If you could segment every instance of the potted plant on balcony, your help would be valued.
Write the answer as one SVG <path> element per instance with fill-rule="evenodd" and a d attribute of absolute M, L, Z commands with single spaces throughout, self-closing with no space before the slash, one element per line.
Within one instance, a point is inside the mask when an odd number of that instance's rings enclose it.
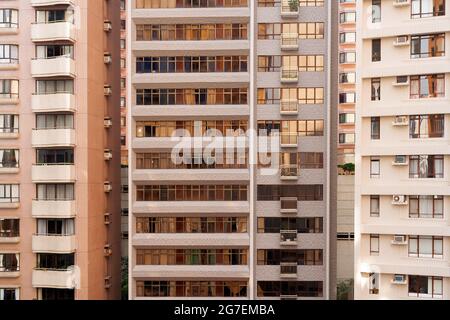
<path fill-rule="evenodd" d="M 290 12 L 297 12 L 298 10 L 299 4 L 299 0 L 288 0 L 288 5 L 290 9 Z"/>

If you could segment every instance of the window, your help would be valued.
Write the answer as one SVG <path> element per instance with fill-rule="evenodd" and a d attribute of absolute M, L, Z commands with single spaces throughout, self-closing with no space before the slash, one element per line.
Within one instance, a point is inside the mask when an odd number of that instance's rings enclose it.
<path fill-rule="evenodd" d="M 264 218 L 258 218 L 257 223 L 258 229 L 258 233 L 279 233 L 283 230 L 297 230 L 298 233 L 323 233 L 323 218 L 316 217 L 306 218 L 275 218 L 268 217 Z"/>
<path fill-rule="evenodd" d="M 62 165 L 74 164 L 74 149 L 36 149 L 36 165 L 40 165 L 61 164 Z"/>
<path fill-rule="evenodd" d="M 369 276 L 369 294 L 379 294 L 379 290 L 380 274 L 378 273 L 370 273 Z"/>
<path fill-rule="evenodd" d="M 20 271 L 20 259 L 19 254 L 13 253 L 0 253 L 0 274 L 3 272 L 15 272 Z"/>
<path fill-rule="evenodd" d="M 6 44 L 0 44 L 0 65 L 3 64 L 16 64 L 18 63 L 19 53 L 19 47 L 18 45 Z"/>
<path fill-rule="evenodd" d="M 372 39 L 372 62 L 376 62 L 381 61 L 381 39 Z"/>
<path fill-rule="evenodd" d="M 444 137 L 445 118 L 443 114 L 439 114 L 437 115 L 414 115 L 410 116 L 409 125 L 409 137 L 413 139 L 420 138 L 440 138 Z"/>
<path fill-rule="evenodd" d="M 122 10 L 126 10 L 126 0 L 120 0 L 120 9 Z"/>
<path fill-rule="evenodd" d="M 411 0 L 411 18 L 415 19 L 420 18 L 424 18 L 436 16 L 441 16 L 445 15 L 445 0 Z"/>
<path fill-rule="evenodd" d="M 347 92 L 343 93 L 340 93 L 339 96 L 339 103 L 343 104 L 348 103 L 355 103 L 356 99 L 356 96 L 354 92 Z"/>
<path fill-rule="evenodd" d="M 380 117 L 371 117 L 371 139 L 374 140 L 379 140 L 380 138 Z"/>
<path fill-rule="evenodd" d="M 342 124 L 351 124 L 355 123 L 355 114 L 353 113 L 340 113 L 339 116 L 339 123 Z"/>
<path fill-rule="evenodd" d="M 377 157 L 371 157 L 370 164 L 370 178 L 379 178 L 380 176 L 380 159 Z"/>
<path fill-rule="evenodd" d="M 19 150 L 17 149 L 0 149 L 0 168 L 19 168 Z"/>
<path fill-rule="evenodd" d="M 74 129 L 74 114 L 48 114 L 36 114 L 36 130 L 62 129 Z"/>
<path fill-rule="evenodd" d="M 19 117 L 18 115 L 10 114 L 0 114 L 0 133 L 15 133 L 19 132 Z"/>
<path fill-rule="evenodd" d="M 339 53 L 339 62 L 340 64 L 351 63 L 356 63 L 356 53 L 354 52 L 343 52 Z"/>
<path fill-rule="evenodd" d="M 73 45 L 40 45 L 36 46 L 36 58 L 39 59 L 49 59 L 59 57 L 69 57 L 73 59 L 74 57 Z"/>
<path fill-rule="evenodd" d="M 381 95 L 381 79 L 379 78 L 372 78 L 371 81 L 371 101 L 379 101 L 381 98 L 380 93 Z"/>
<path fill-rule="evenodd" d="M 72 254 L 65 254 L 37 253 L 37 268 L 45 270 L 47 269 L 60 270 L 67 270 L 71 266 L 75 265 L 75 254 L 71 253 Z"/>
<path fill-rule="evenodd" d="M 350 12 L 344 12 L 340 13 L 340 23 L 355 23 L 356 21 L 356 12 L 352 11 Z"/>
<path fill-rule="evenodd" d="M 136 201 L 247 201 L 247 185 L 167 185 L 136 185 Z"/>
<path fill-rule="evenodd" d="M 413 297 L 426 298 L 443 298 L 443 277 L 426 276 L 410 275 L 408 277 L 408 290 L 409 296 Z"/>
<path fill-rule="evenodd" d="M 342 44 L 355 43 L 356 41 L 356 33 L 354 32 L 343 32 L 339 34 L 339 43 Z"/>
<path fill-rule="evenodd" d="M 302 169 L 322 169 L 323 167 L 323 153 L 307 152 L 300 152 L 299 155 L 298 159 L 299 163 L 299 168 Z"/>
<path fill-rule="evenodd" d="M 74 10 L 65 10 L 61 9 L 59 10 L 37 10 L 35 15 L 36 17 L 36 23 L 47 23 L 68 22 L 73 23 L 74 21 Z"/>
<path fill-rule="evenodd" d="M 416 156 L 410 156 L 409 161 L 409 178 L 444 178 L 444 155 L 418 155 Z"/>
<path fill-rule="evenodd" d="M 70 236 L 75 234 L 75 219 L 37 219 L 37 234 L 44 236 Z"/>
<path fill-rule="evenodd" d="M 410 195 L 408 201 L 409 199 L 409 218 L 429 218 L 442 219 L 444 215 L 443 212 L 444 205 L 444 201 L 443 196 L 423 195 Z"/>
<path fill-rule="evenodd" d="M 370 253 L 371 255 L 376 254 L 376 255 L 379 254 L 379 249 L 380 245 L 379 240 L 380 240 L 378 234 L 370 234 Z"/>
<path fill-rule="evenodd" d="M 14 9 L 0 9 L 0 28 L 18 28 L 18 10 Z"/>
<path fill-rule="evenodd" d="M 136 9 L 144 9 L 175 8 L 203 8 L 212 7 L 210 8 L 219 7 L 246 7 L 248 4 L 248 0 L 200 0 L 169 0 L 136 0 Z M 273 2 L 273 0 L 261 0 L 267 2 Z"/>
<path fill-rule="evenodd" d="M 248 222 L 246 217 L 208 217 L 136 217 L 136 232 L 139 233 L 248 233 Z"/>
<path fill-rule="evenodd" d="M 339 83 L 344 84 L 354 84 L 356 81 L 356 73 L 352 72 L 346 72 L 344 73 L 340 73 L 339 76 Z"/>
<path fill-rule="evenodd" d="M 188 249 L 136 249 L 136 265 L 185 265 L 189 266 L 204 265 L 248 265 L 248 249 L 229 249 L 225 248 L 217 249 L 195 249 L 192 248 Z"/>
<path fill-rule="evenodd" d="M 413 99 L 432 98 L 445 96 L 445 74 L 435 74 L 431 75 L 426 75 L 410 76 L 410 98 Z"/>
<path fill-rule="evenodd" d="M 323 297 L 323 281 L 257 281 L 257 297 L 279 297 L 285 295 L 303 297 Z"/>
<path fill-rule="evenodd" d="M 120 49 L 124 50 L 125 48 L 126 50 L 126 40 L 124 39 L 120 39 Z"/>
<path fill-rule="evenodd" d="M 380 196 L 378 195 L 371 195 L 370 198 L 370 216 L 373 217 L 379 217 L 380 215 Z"/>
<path fill-rule="evenodd" d="M 421 35 L 411 35 L 411 58 L 413 59 L 420 58 L 437 57 L 445 55 L 445 34 L 441 34 Z"/>
<path fill-rule="evenodd" d="M 20 202 L 20 188 L 19 184 L 0 184 L 0 203 L 16 203 Z"/>
<path fill-rule="evenodd" d="M 297 184 L 295 185 L 258 185 L 257 190 L 257 201 L 280 201 L 280 197 L 296 197 L 300 201 L 323 201 L 323 185 L 302 185 Z"/>
<path fill-rule="evenodd" d="M 381 0 L 372 0 L 372 23 L 376 23 L 381 22 Z"/>
<path fill-rule="evenodd" d="M 75 199 L 74 194 L 74 184 L 36 184 L 36 199 L 39 201 L 72 201 Z"/>
<path fill-rule="evenodd" d="M 246 281 L 164 281 L 160 281 L 140 280 L 136 282 L 136 296 L 139 297 L 247 297 L 247 287 L 248 285 Z"/>
<path fill-rule="evenodd" d="M 354 144 L 355 142 L 355 134 L 353 133 L 339 133 L 339 144 Z"/>
<path fill-rule="evenodd" d="M 75 300 L 75 289 L 66 289 L 46 288 L 42 288 L 38 289 L 38 291 L 39 296 L 40 300 L 49 300 L 53 301 L 58 300 Z"/>
<path fill-rule="evenodd" d="M 49 94 L 68 93 L 73 94 L 74 92 L 74 84 L 73 80 L 37 80 L 36 83 L 36 94 Z"/>
<path fill-rule="evenodd" d="M 304 22 L 300 23 L 258 23 L 258 39 L 262 40 L 266 39 L 271 40 L 276 39 L 280 39 L 282 33 L 298 33 L 299 39 L 324 39 L 324 23 L 320 22 Z"/>
<path fill-rule="evenodd" d="M 20 233 L 20 220 L 18 219 L 0 218 L 0 238 L 2 238 L 19 237 Z"/>
<path fill-rule="evenodd" d="M 19 300 L 20 293 L 20 289 L 18 288 L 0 288 L 0 301 L 12 301 Z"/>
<path fill-rule="evenodd" d="M 436 258 L 443 258 L 443 237 L 427 236 L 409 236 L 408 247 L 408 253 L 410 257 Z"/>
<path fill-rule="evenodd" d="M 247 40 L 247 24 L 231 24 L 226 24 L 140 24 L 136 25 L 136 41 L 173 41 L 177 40 L 190 41 L 217 40 Z"/>
<path fill-rule="evenodd" d="M 19 96 L 19 80 L 1 79 L 0 80 L 0 98 L 13 99 L 17 99 Z"/>

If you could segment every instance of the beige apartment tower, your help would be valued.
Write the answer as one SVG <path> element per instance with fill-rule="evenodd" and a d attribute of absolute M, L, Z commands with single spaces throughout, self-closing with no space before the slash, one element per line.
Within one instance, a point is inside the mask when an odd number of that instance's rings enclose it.
<path fill-rule="evenodd" d="M 120 30 L 119 1 L 97 0 L 9 0 L 0 2 L 0 225 L 0 300 L 109 299 L 119 298 L 120 276 L 120 112 L 119 105 L 120 89 L 119 48 Z"/>
<path fill-rule="evenodd" d="M 331 151 L 337 148 L 330 129 L 337 106 L 330 97 L 331 75 L 330 65 L 331 57 L 332 8 L 334 1 L 307 0 L 129 0 L 128 4 L 127 43 L 129 76 L 127 85 L 129 160 L 129 299 L 328 299 L 334 296 L 334 265 L 330 262 L 331 248 L 332 219 L 335 214 L 330 176 L 336 167 Z M 197 154 L 206 145 L 194 143 L 183 150 L 183 162 L 172 163 L 172 150 L 179 145 L 173 137 L 197 137 L 208 134 L 209 130 L 218 130 L 233 141 L 239 137 L 239 132 L 250 132 L 241 149 L 225 149 L 226 161 L 220 162 L 221 153 Z M 275 172 L 268 174 L 268 164 L 257 153 L 257 143 L 266 136 L 275 138 L 279 149 L 271 156 L 277 163 Z"/>
<path fill-rule="evenodd" d="M 357 0 L 357 71 L 355 221 L 355 299 L 450 299 L 450 270 L 449 265 L 450 229 L 449 225 L 450 205 L 450 151 L 449 147 L 450 123 L 449 101 L 450 93 L 450 0 Z"/>

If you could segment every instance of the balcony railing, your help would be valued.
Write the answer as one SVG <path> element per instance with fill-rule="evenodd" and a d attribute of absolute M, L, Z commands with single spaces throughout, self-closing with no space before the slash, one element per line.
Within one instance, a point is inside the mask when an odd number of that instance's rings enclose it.
<path fill-rule="evenodd" d="M 283 263 L 283 261 L 280 265 L 280 276 L 283 277 L 293 278 L 297 278 L 297 274 L 298 264 L 296 263 Z"/>
<path fill-rule="evenodd" d="M 296 100 L 281 100 L 280 105 L 280 113 L 283 114 L 298 114 L 298 100 L 294 99 Z"/>
<path fill-rule="evenodd" d="M 286 165 L 280 165 L 280 175 L 283 180 L 283 178 L 292 179 L 297 179 L 298 175 L 298 167 L 296 164 L 292 165 L 293 164 L 290 164 Z"/>
<path fill-rule="evenodd" d="M 298 49 L 299 45 L 299 37 L 297 33 L 282 33 L 281 36 L 281 49 L 291 50 Z"/>
<path fill-rule="evenodd" d="M 281 146 L 290 146 L 297 147 L 298 141 L 298 137 L 296 133 L 280 133 Z"/>
<path fill-rule="evenodd" d="M 283 1 L 281 5 L 281 16 L 284 17 L 295 17 L 298 15 L 299 11 L 299 7 L 298 2 L 296 3 L 293 1 Z"/>
<path fill-rule="evenodd" d="M 297 245 L 297 237 L 298 233 L 297 230 L 281 230 L 280 233 L 280 243 L 283 245 Z"/>
<path fill-rule="evenodd" d="M 299 81 L 298 80 L 298 70 L 288 69 L 282 69 L 281 72 L 280 78 L 281 82 L 285 82 L 290 83 Z"/>

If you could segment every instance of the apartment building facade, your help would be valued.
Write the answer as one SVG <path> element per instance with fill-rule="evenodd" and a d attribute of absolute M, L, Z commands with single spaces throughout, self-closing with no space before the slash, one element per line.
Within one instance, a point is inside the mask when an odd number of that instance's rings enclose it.
<path fill-rule="evenodd" d="M 316 0 L 284 1 L 270 0 L 133 0 L 128 2 L 128 18 L 127 63 L 130 73 L 127 84 L 129 159 L 129 298 L 134 299 L 205 298 L 216 299 L 327 299 L 334 295 L 334 266 L 330 266 L 330 220 L 336 209 L 330 204 L 330 168 L 335 166 L 330 157 L 331 133 L 330 64 L 331 2 Z M 233 140 L 250 131 L 240 151 L 225 149 L 228 161 L 218 162 L 220 151 L 204 156 L 205 142 L 198 139 L 209 130 L 217 130 Z M 277 159 L 275 173 L 268 174 L 256 147 L 261 138 L 275 136 L 279 148 L 273 158 Z M 174 164 L 172 151 L 180 147 L 173 135 L 195 143 L 182 150 L 183 161 Z"/>
<path fill-rule="evenodd" d="M 338 149 L 338 157 L 337 161 L 340 166 L 337 178 L 337 226 L 336 230 L 337 248 L 337 275 L 338 299 L 351 298 L 353 289 L 354 258 L 354 173 L 351 169 L 355 162 L 354 153 L 355 130 L 356 72 L 356 0 L 339 0 L 338 17 L 339 28 L 337 61 L 338 65 L 338 137 L 337 141 Z"/>
<path fill-rule="evenodd" d="M 450 69 L 450 53 L 446 47 L 450 39 L 450 0 L 418 0 L 404 1 L 364 0 L 357 3 L 357 29 L 361 30 L 357 36 L 357 97 L 356 137 L 355 262 L 355 299 L 450 299 L 449 249 L 449 177 L 448 173 L 449 157 L 448 139 L 449 133 L 449 114 L 448 110 Z"/>
<path fill-rule="evenodd" d="M 0 175 L 0 300 L 117 299 L 120 295 L 120 214 L 119 210 L 120 180 L 120 129 L 118 104 L 120 95 L 119 66 L 120 53 L 118 48 L 120 22 L 118 2 L 102 0 L 47 0 L 15 1 L 0 1 L 0 114 L 0 152 L 1 156 Z"/>

